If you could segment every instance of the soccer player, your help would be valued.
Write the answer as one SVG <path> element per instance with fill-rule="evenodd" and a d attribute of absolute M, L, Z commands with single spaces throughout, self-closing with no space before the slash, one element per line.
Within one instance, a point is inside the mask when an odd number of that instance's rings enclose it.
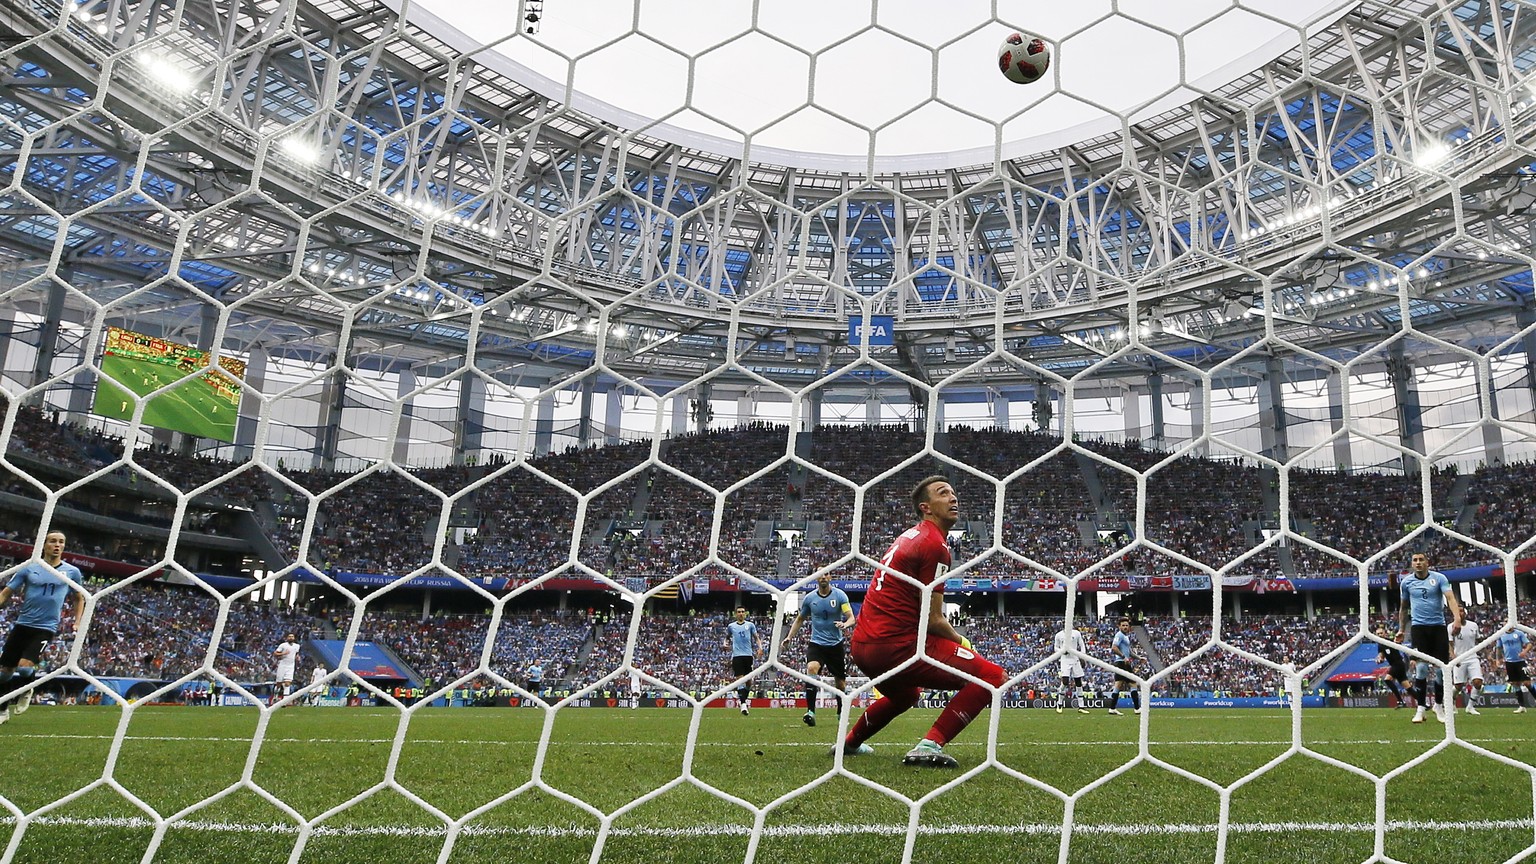
<path fill-rule="evenodd" d="M 1516 697 L 1517 705 L 1513 713 L 1526 713 L 1525 696 L 1530 695 L 1532 702 L 1536 705 L 1536 685 L 1531 684 L 1531 679 L 1526 667 L 1526 661 L 1531 654 L 1534 645 L 1523 631 L 1512 629 L 1498 635 L 1497 643 L 1503 652 L 1505 662 L 1506 678 L 1509 686 Z"/>
<path fill-rule="evenodd" d="M 842 713 L 845 703 L 846 673 L 846 650 L 844 633 L 857 623 L 849 599 L 844 591 L 832 586 L 830 575 L 823 573 L 818 577 L 816 591 L 807 593 L 802 600 L 800 610 L 780 646 L 781 653 L 786 651 L 805 620 L 810 620 L 810 639 L 806 654 L 806 674 L 814 678 L 824 673 L 833 677 L 836 690 L 835 696 L 838 714 Z M 807 710 L 802 719 L 807 726 L 815 727 L 818 686 L 807 682 L 805 689 Z"/>
<path fill-rule="evenodd" d="M 25 710 L 31 701 L 31 690 L 10 701 L 10 694 L 29 685 L 37 671 L 37 663 L 46 644 L 60 629 L 63 604 L 72 590 L 65 577 L 78 585 L 83 584 L 83 575 L 77 567 L 61 560 L 68 539 L 62 531 L 50 531 L 44 538 L 41 562 L 29 562 L 18 569 L 4 588 L 0 588 L 0 607 L 6 606 L 17 593 L 21 595 L 21 606 L 0 654 L 0 724 Z M 83 592 L 75 591 L 74 620 L 77 629 L 82 619 L 85 596 Z"/>
<path fill-rule="evenodd" d="M 1482 665 L 1476 651 L 1476 646 L 1481 637 L 1479 624 L 1468 616 L 1464 621 L 1460 632 L 1451 636 L 1451 653 L 1457 659 L 1452 668 L 1452 684 L 1457 687 L 1465 686 L 1464 697 L 1467 714 L 1478 715 L 1477 705 L 1482 701 L 1484 682 Z M 1450 704 L 1454 711 L 1454 697 Z"/>
<path fill-rule="evenodd" d="M 1061 690 L 1056 708 L 1056 713 L 1063 713 L 1070 692 L 1072 696 L 1072 703 L 1079 713 L 1088 714 L 1090 710 L 1083 704 L 1082 691 L 1085 676 L 1081 657 L 1088 652 L 1082 634 L 1077 630 L 1064 628 L 1055 635 L 1053 642 L 1053 651 L 1063 652 L 1059 662 L 1059 671 L 1061 683 Z"/>
<path fill-rule="evenodd" d="M 1404 685 L 1408 683 L 1410 679 L 1404 656 L 1400 650 L 1389 645 L 1379 644 L 1377 663 L 1387 663 L 1388 671 L 1385 681 L 1388 688 L 1395 696 L 1394 710 L 1401 708 L 1408 698 Z M 1379 624 L 1375 635 L 1384 640 L 1391 640 L 1391 635 L 1387 630 L 1385 624 Z"/>
<path fill-rule="evenodd" d="M 760 656 L 763 650 L 763 641 L 759 634 L 755 623 L 747 620 L 747 609 L 743 606 L 738 606 L 735 611 L 735 620 L 727 624 L 728 636 L 724 646 L 731 651 L 732 674 L 734 678 L 742 679 L 752 671 L 756 657 Z M 749 715 L 750 699 L 749 681 L 743 679 L 738 690 L 741 715 L 745 716 Z"/>
<path fill-rule="evenodd" d="M 542 697 L 544 671 L 542 665 L 538 660 L 534 660 L 528 667 L 526 671 L 527 689 L 536 696 Z"/>
<path fill-rule="evenodd" d="M 285 636 L 284 641 L 272 651 L 272 656 L 277 658 L 276 669 L 274 677 L 274 690 L 272 702 L 276 702 L 291 695 L 297 658 L 300 650 L 295 634 L 290 633 Z"/>
<path fill-rule="evenodd" d="M 1412 555 L 1410 572 L 1400 580 L 1399 629 L 1394 640 L 1402 644 L 1405 633 L 1409 635 L 1415 650 L 1444 664 L 1450 660 L 1450 637 L 1462 629 L 1463 613 L 1446 577 L 1437 571 L 1430 570 L 1427 553 L 1417 552 Z M 1412 723 L 1423 723 L 1428 691 L 1429 664 L 1421 661 L 1417 665 L 1414 687 L 1418 704 Z M 1435 669 L 1437 700 L 1433 709 L 1438 719 L 1444 722 L 1445 684 L 1443 669 Z M 1448 631 L 1444 620 L 1447 606 L 1454 617 Z"/>
<path fill-rule="evenodd" d="M 1108 713 L 1112 715 L 1122 715 L 1118 707 L 1120 695 L 1128 691 L 1133 703 L 1133 713 L 1140 714 L 1142 709 L 1139 690 L 1131 676 L 1134 669 L 1134 642 L 1131 636 L 1132 624 L 1129 618 L 1122 618 L 1118 620 L 1117 631 L 1112 640 L 1112 662 L 1117 670 L 1115 681 L 1116 690 L 1110 695 Z"/>
<path fill-rule="evenodd" d="M 943 615 L 943 582 L 952 558 L 945 538 L 960 516 L 958 497 L 947 478 L 935 475 L 920 480 L 910 496 L 920 522 L 897 537 L 880 562 L 866 592 L 859 623 L 851 639 L 851 651 L 860 668 L 874 678 L 903 666 L 917 654 L 920 625 L 927 620 L 922 657 L 879 683 L 882 696 L 870 705 L 852 726 L 840 746 L 845 756 L 873 753 L 865 742 L 918 701 L 923 687 L 957 691 L 923 739 L 903 758 L 903 764 L 949 768 L 958 767 L 958 762 L 942 749 L 992 702 L 994 689 L 1002 684 L 1007 676 L 1001 667 L 977 655 Z M 921 618 L 924 595 L 930 600 L 925 619 Z"/>
<path fill-rule="evenodd" d="M 319 705 L 319 700 L 325 690 L 324 680 L 328 672 L 323 665 L 317 665 L 312 671 L 307 696 L 310 706 L 314 707 Z"/>

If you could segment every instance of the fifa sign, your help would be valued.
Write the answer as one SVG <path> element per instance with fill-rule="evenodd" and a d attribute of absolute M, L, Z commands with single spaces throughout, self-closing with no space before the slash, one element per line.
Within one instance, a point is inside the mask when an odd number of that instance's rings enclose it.
<path fill-rule="evenodd" d="M 865 343 L 872 347 L 894 345 L 894 316 L 870 316 L 867 320 L 862 316 L 850 316 L 848 320 L 848 345 L 855 346 Z"/>

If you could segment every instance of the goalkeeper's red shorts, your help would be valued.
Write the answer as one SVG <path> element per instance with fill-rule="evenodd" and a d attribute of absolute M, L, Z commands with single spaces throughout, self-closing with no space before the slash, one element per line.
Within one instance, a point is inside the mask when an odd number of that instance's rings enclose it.
<path fill-rule="evenodd" d="M 968 649 L 953 641 L 936 636 L 927 636 L 925 643 L 926 656 L 877 685 L 883 690 L 913 686 L 932 689 L 958 689 L 973 682 L 956 674 L 957 670 L 994 685 L 999 684 L 1007 678 L 1001 667 L 981 657 L 972 649 Z M 881 641 L 859 641 L 856 634 L 851 646 L 852 656 L 862 671 L 872 679 L 897 667 L 914 656 L 916 649 L 916 639 Z"/>

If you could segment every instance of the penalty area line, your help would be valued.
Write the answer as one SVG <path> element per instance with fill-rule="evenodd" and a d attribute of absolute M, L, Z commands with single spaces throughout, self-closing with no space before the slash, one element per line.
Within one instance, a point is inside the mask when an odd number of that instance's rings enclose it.
<path fill-rule="evenodd" d="M 816 837 L 856 835 L 907 836 L 907 825 L 887 824 L 832 824 L 765 826 L 761 836 L 777 838 Z M 1211 823 L 1074 825 L 1073 835 L 1124 836 L 1167 836 L 1215 834 L 1221 826 Z M 918 836 L 976 836 L 1060 835 L 1064 828 L 1061 824 L 1026 823 L 1009 825 L 963 824 L 917 826 Z M 685 827 L 628 827 L 611 829 L 610 836 L 672 839 L 752 836 L 752 827 L 744 825 L 719 824 Z M 1309 832 L 1375 832 L 1376 824 L 1364 822 L 1285 822 L 1230 823 L 1226 828 L 1229 834 L 1263 834 Z M 468 825 L 459 832 L 464 837 L 596 838 L 598 829 L 571 825 L 509 827 Z M 1445 820 L 1413 821 L 1388 821 L 1384 831 L 1484 831 L 1533 828 L 1533 819 L 1461 821 Z M 445 837 L 448 830 L 443 826 L 317 826 L 312 827 L 310 836 L 333 837 L 381 836 L 401 837 Z M 214 833 L 299 835 L 300 827 L 290 823 L 244 823 L 185 820 L 167 824 L 167 830 Z M 29 827 L 107 828 L 149 830 L 156 827 L 155 821 L 144 817 L 63 817 L 43 816 L 32 820 Z M 6 816 L 0 824 L 15 825 L 18 820 Z"/>

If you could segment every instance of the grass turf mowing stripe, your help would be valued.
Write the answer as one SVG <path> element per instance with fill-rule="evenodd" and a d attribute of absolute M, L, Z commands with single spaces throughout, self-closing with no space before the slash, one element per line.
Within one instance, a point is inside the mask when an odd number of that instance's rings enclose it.
<path fill-rule="evenodd" d="M 1442 734 L 1428 737 L 1416 737 L 1368 739 L 1303 739 L 1304 746 L 1378 745 L 1387 746 L 1417 743 L 1438 743 L 1446 739 Z M 1154 739 L 1149 739 L 1149 746 L 1289 746 L 1291 739 L 1249 740 L 1220 739 L 1204 740 Z M 1073 747 L 1134 746 L 1137 741 L 1096 739 L 1072 741 L 998 741 L 997 747 L 1059 748 Z M 432 739 L 407 737 L 407 745 L 454 745 L 527 746 L 540 744 L 539 738 L 515 739 Z M 393 744 L 394 737 L 378 738 L 277 737 L 269 735 L 263 738 L 263 743 L 326 744 Z M 125 741 L 252 743 L 252 737 L 226 736 L 174 736 L 129 734 L 121 737 Z M 680 741 L 578 741 L 556 738 L 551 742 L 564 746 L 601 747 L 680 747 Z M 10 738 L 97 740 L 114 741 L 113 735 L 24 733 L 4 736 Z M 1523 743 L 1531 741 L 1531 737 L 1487 737 L 1458 735 L 1456 740 L 1472 743 Z M 826 741 L 772 742 L 773 747 L 797 747 L 828 748 L 831 742 Z M 725 741 L 696 741 L 698 747 L 746 747 L 751 745 Z M 870 741 L 870 746 L 909 750 L 910 742 L 886 742 Z M 984 742 L 959 742 L 958 747 L 984 746 Z"/>
<path fill-rule="evenodd" d="M 1080 824 L 1072 826 L 1073 835 L 1122 836 L 1173 836 L 1217 833 L 1219 824 L 1176 823 L 1172 824 Z M 832 837 L 853 834 L 905 836 L 908 829 L 904 824 L 827 824 L 763 826 L 762 837 Z M 1063 829 L 1060 824 L 1030 823 L 1009 825 L 968 824 L 918 825 L 917 834 L 924 836 L 995 835 L 1059 835 Z M 1365 822 L 1283 822 L 1230 823 L 1226 828 L 1230 834 L 1263 834 L 1308 832 L 1375 832 L 1376 824 Z M 751 826 L 722 824 L 680 828 L 658 827 L 619 827 L 608 832 L 613 837 L 678 838 L 751 836 Z M 1388 821 L 1385 831 L 1485 831 L 1532 828 L 1536 821 L 1525 819 L 1462 821 Z M 511 827 L 466 825 L 459 835 L 558 838 L 596 838 L 598 830 L 574 826 L 541 826 Z M 311 828 L 312 836 L 370 836 L 421 837 L 446 836 L 447 828 L 436 826 L 318 826 Z M 289 823 L 254 824 L 187 820 L 170 823 L 167 830 L 221 833 L 299 834 L 300 827 Z M 156 823 L 144 817 L 44 817 L 32 819 L 32 826 L 151 829 Z M 16 825 L 16 818 L 0 818 L 0 825 Z"/>

